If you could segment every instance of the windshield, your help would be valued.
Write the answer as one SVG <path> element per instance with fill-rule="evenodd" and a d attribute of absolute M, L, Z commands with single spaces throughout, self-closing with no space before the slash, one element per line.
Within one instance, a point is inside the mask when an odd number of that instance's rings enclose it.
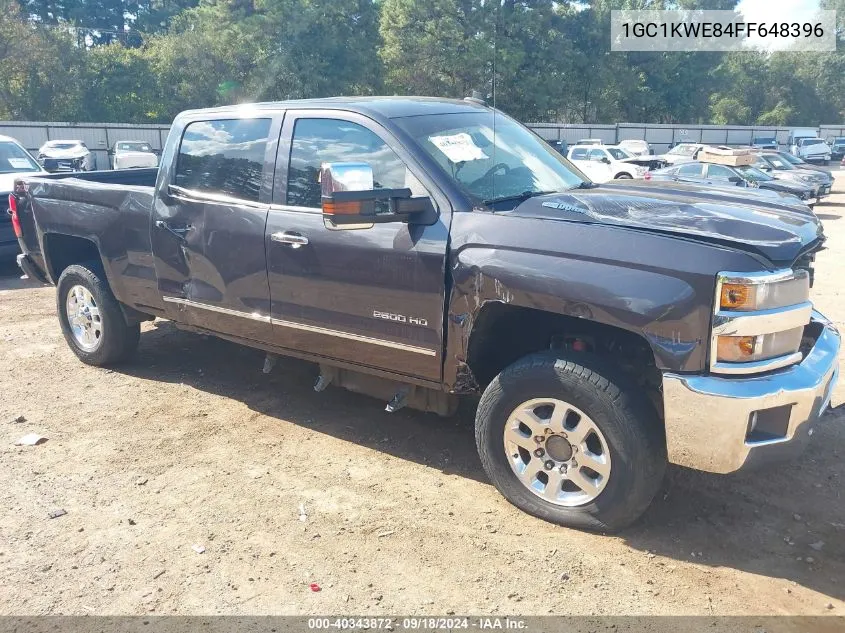
<path fill-rule="evenodd" d="M 476 203 L 490 204 L 494 200 L 523 197 L 546 192 L 557 192 L 575 188 L 589 180 L 565 158 L 527 129 L 503 114 L 490 111 L 471 112 L 395 118 L 394 122 L 417 141 L 424 151 L 434 159 L 451 179 Z"/>
<path fill-rule="evenodd" d="M 613 147 L 605 148 L 611 155 L 615 160 L 621 160 L 632 157 L 632 155 L 620 148 Z"/>
<path fill-rule="evenodd" d="M 0 173 L 11 173 L 22 172 L 41 171 L 38 163 L 20 146 L 15 143 L 6 141 L 7 142 L 0 142 Z"/>
<path fill-rule="evenodd" d="M 790 154 L 781 151 L 778 155 L 784 159 L 792 165 L 796 165 L 805 164 L 803 160 Z"/>
<path fill-rule="evenodd" d="M 800 144 L 802 146 L 806 146 L 820 144 L 824 143 L 823 139 L 817 138 L 804 138 L 806 139 L 801 139 Z"/>
<path fill-rule="evenodd" d="M 676 155 L 691 156 L 695 153 L 696 147 L 694 144 L 681 144 L 671 149 L 668 153 L 671 154 Z"/>
<path fill-rule="evenodd" d="M 152 151 L 150 144 L 142 142 L 119 142 L 116 148 L 118 152 L 144 152 L 151 153 Z"/>
<path fill-rule="evenodd" d="M 777 169 L 782 170 L 795 170 L 791 163 L 787 161 L 779 155 L 765 155 L 763 158 L 770 164 Z"/>
<path fill-rule="evenodd" d="M 774 180 L 773 177 L 758 169 L 752 166 L 742 166 L 735 169 L 746 179 L 753 182 L 761 182 Z"/>

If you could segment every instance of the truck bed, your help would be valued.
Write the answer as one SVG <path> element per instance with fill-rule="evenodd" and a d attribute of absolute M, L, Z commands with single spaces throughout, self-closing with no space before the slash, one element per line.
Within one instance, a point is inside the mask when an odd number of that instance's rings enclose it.
<path fill-rule="evenodd" d="M 44 256 L 44 252 L 52 253 L 51 257 L 60 257 L 64 248 L 47 248 L 48 241 L 57 240 L 69 248 L 79 248 L 79 242 L 71 244 L 70 239 L 86 240 L 96 247 L 91 250 L 98 253 L 115 296 L 128 305 L 143 303 L 151 297 L 158 298 L 150 242 L 150 223 L 157 169 L 125 170 L 70 173 L 60 173 L 20 179 L 27 185 L 29 204 L 19 209 L 25 251 L 32 262 L 54 282 L 61 263 Z"/>

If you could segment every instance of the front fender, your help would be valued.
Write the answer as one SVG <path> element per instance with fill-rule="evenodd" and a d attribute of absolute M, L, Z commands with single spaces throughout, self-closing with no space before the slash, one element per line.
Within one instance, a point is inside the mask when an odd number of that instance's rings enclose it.
<path fill-rule="evenodd" d="M 466 365 L 473 328 L 486 307 L 495 302 L 578 318 L 631 332 L 645 339 L 652 350 L 658 370 L 691 373 L 705 369 L 716 273 L 733 265 L 748 267 L 748 255 L 717 246 L 651 233 L 590 224 L 524 219 L 525 232 L 514 231 L 515 224 L 492 214 L 456 214 L 453 224 L 453 247 L 450 257 L 452 284 L 448 308 L 446 369 L 444 376 L 447 387 L 456 391 L 471 390 L 472 376 Z M 506 241 L 508 246 L 492 245 Z"/>

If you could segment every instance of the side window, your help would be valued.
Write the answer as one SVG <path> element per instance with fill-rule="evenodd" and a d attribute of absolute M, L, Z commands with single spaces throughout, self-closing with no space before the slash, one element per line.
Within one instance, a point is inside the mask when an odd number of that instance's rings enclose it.
<path fill-rule="evenodd" d="M 732 171 L 727 168 L 723 166 L 711 164 L 708 167 L 708 177 L 714 179 L 727 180 L 734 175 Z"/>
<path fill-rule="evenodd" d="M 587 152 L 586 148 L 574 148 L 570 157 L 571 160 L 586 160 L 587 156 Z"/>
<path fill-rule="evenodd" d="M 678 168 L 676 172 L 678 176 L 691 177 L 701 177 L 701 169 L 702 165 L 699 163 L 690 163 L 682 165 Z"/>
<path fill-rule="evenodd" d="M 591 149 L 588 155 L 588 159 L 594 161 L 600 161 L 606 157 L 604 151 L 600 149 Z"/>
<path fill-rule="evenodd" d="M 287 186 L 287 205 L 315 208 L 321 207 L 321 187 L 318 180 L 322 163 L 339 162 L 366 162 L 373 168 L 374 188 L 410 188 L 413 195 L 427 195 L 421 185 L 394 151 L 375 133 L 356 123 L 335 119 L 313 119 L 303 118 L 296 121 L 292 138 Z"/>
<path fill-rule="evenodd" d="M 258 201 L 261 185 L 264 159 L 271 119 L 231 119 L 193 122 L 185 128 L 178 154 L 174 184 L 192 190 L 226 195 L 254 202 Z"/>

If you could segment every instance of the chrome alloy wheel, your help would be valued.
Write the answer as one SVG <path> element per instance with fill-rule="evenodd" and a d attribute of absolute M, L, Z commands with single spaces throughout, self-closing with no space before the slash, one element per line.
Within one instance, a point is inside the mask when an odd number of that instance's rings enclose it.
<path fill-rule="evenodd" d="M 87 288 L 81 285 L 74 285 L 68 292 L 66 300 L 66 307 L 67 321 L 76 343 L 83 351 L 90 352 L 96 350 L 102 340 L 103 332 L 103 326 L 100 313 L 93 296 Z"/>
<path fill-rule="evenodd" d="M 611 470 L 611 458 L 608 443 L 594 421 L 577 407 L 559 399 L 541 398 L 527 401 L 518 406 L 508 418 L 504 431 L 504 447 L 511 468 L 523 485 L 539 497 L 558 506 L 572 507 L 584 505 L 596 499 L 608 482 Z"/>

